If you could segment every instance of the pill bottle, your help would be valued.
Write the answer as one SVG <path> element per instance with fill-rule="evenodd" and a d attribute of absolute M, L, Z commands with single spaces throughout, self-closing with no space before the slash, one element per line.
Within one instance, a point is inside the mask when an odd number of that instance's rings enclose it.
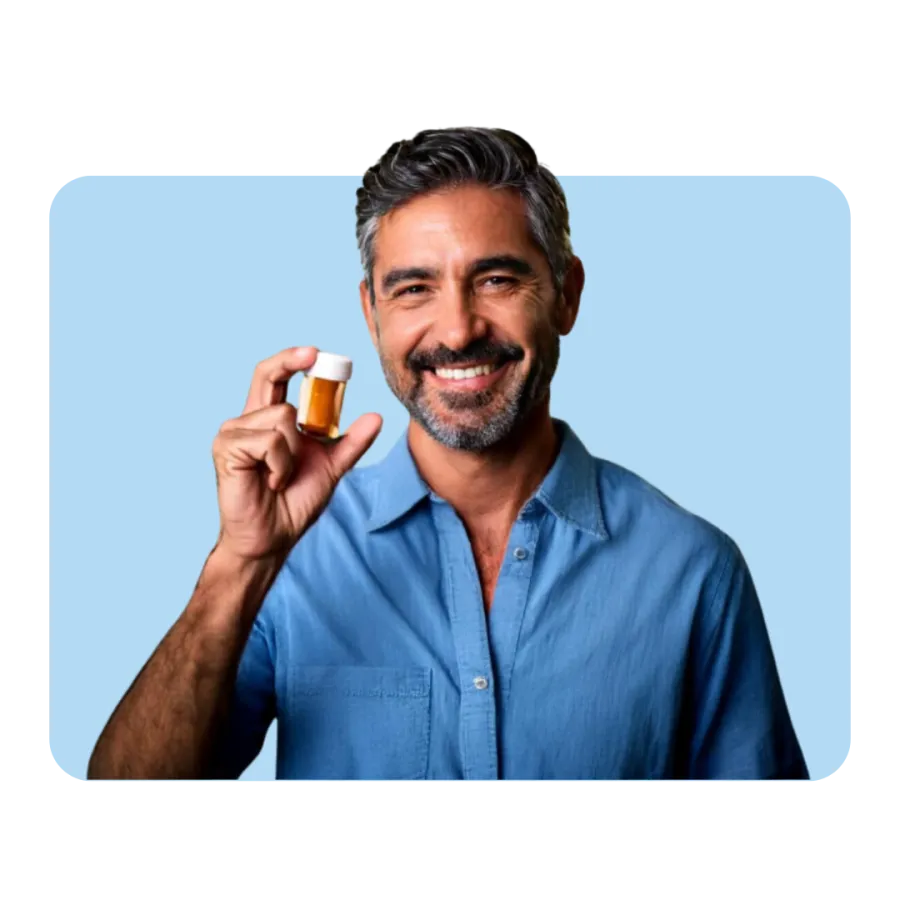
<path fill-rule="evenodd" d="M 323 352 L 319 352 L 316 360 L 310 369 L 306 370 L 301 384 L 298 405 L 297 426 L 304 433 L 322 440 L 334 440 L 340 435 L 340 420 L 346 384 L 352 374 L 352 361 L 347 357 Z"/>

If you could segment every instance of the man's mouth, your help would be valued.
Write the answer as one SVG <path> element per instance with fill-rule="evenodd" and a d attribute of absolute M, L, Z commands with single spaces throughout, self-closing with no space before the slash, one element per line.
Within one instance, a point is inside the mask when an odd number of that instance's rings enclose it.
<path fill-rule="evenodd" d="M 443 368 L 441 367 L 434 369 L 435 374 L 444 379 L 457 380 L 470 379 L 479 376 L 487 375 L 499 368 L 498 364 L 490 363 L 467 367 L 455 367 Z"/>
<path fill-rule="evenodd" d="M 505 362 L 487 362 L 474 365 L 466 365 L 447 367 L 438 367 L 425 370 L 430 380 L 443 387 L 451 387 L 455 389 L 483 390 L 489 387 L 499 379 L 509 363 Z"/>

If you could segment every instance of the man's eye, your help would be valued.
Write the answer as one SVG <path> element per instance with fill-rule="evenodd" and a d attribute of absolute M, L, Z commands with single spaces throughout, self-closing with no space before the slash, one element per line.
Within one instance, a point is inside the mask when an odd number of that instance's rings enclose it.
<path fill-rule="evenodd" d="M 505 276 L 501 276 L 491 276 L 484 281 L 484 284 L 488 286 L 501 286 L 515 283 L 515 279 Z"/>
<path fill-rule="evenodd" d="M 420 285 L 411 285 L 407 287 L 402 289 L 398 292 L 397 296 L 401 296 L 407 294 L 417 294 L 423 292 L 427 286 L 419 284 Z"/>

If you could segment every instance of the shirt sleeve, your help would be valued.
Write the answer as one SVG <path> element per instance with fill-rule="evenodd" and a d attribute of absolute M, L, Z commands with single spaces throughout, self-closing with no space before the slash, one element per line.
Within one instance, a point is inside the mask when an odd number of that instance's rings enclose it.
<path fill-rule="evenodd" d="M 259 754 L 270 726 L 275 716 L 276 705 L 274 661 L 263 618 L 260 614 L 255 621 L 239 662 L 234 689 L 228 716 L 218 736 L 210 768 L 215 778 L 237 778 Z"/>
<path fill-rule="evenodd" d="M 809 779 L 808 770 L 791 721 L 759 601 L 751 575 L 740 551 L 732 544 L 721 567 L 717 585 L 713 588 L 712 601 L 700 617 L 692 679 L 693 718 L 688 777 L 698 779 Z"/>

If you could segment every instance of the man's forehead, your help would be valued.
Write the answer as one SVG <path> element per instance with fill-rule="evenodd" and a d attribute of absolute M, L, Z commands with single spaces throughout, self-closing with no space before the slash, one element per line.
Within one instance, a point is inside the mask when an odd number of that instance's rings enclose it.
<path fill-rule="evenodd" d="M 515 190 L 465 186 L 417 197 L 387 214 L 379 221 L 375 241 L 375 264 L 379 267 L 408 261 L 409 254 L 462 258 L 500 252 L 527 252 L 532 244 L 524 199 Z"/>

